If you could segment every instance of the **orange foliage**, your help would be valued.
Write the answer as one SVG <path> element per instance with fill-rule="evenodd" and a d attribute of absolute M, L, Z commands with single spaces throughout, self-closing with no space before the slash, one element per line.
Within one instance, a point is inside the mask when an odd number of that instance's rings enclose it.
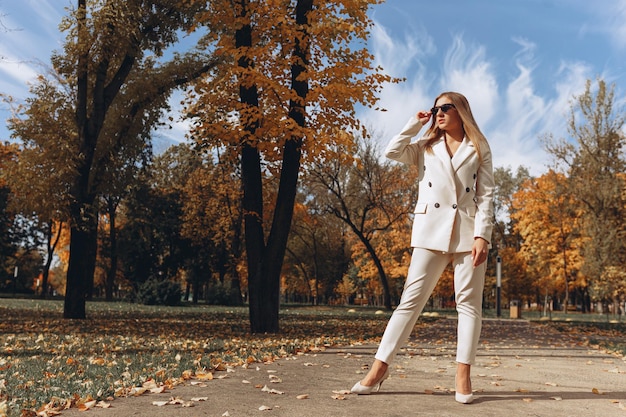
<path fill-rule="evenodd" d="M 566 178 L 561 174 L 550 171 L 533 181 L 527 181 L 520 191 L 514 194 L 512 219 L 517 221 L 515 229 L 523 239 L 520 253 L 530 267 L 538 273 L 543 288 L 549 287 L 559 290 L 565 289 L 565 280 L 571 280 L 581 268 L 583 262 L 580 250 L 585 240 L 580 231 L 579 215 L 574 197 L 566 191 Z"/>
<path fill-rule="evenodd" d="M 337 134 L 344 130 L 364 129 L 356 118 L 354 108 L 356 104 L 373 107 L 378 99 L 376 95 L 384 83 L 400 81 L 382 73 L 382 69 L 373 65 L 374 61 L 365 44 L 372 23 L 367 14 L 370 6 L 381 2 L 377 0 L 356 1 L 352 0 L 315 1 L 306 30 L 310 47 L 307 58 L 305 75 L 309 85 L 305 103 L 307 114 L 306 126 L 299 126 L 288 114 L 290 101 L 303 100 L 294 92 L 291 77 L 291 65 L 300 58 L 293 54 L 296 43 L 302 41 L 303 29 L 294 21 L 293 2 L 282 0 L 245 2 L 249 21 L 243 22 L 234 19 L 242 2 L 219 0 L 210 3 L 210 10 L 198 21 L 216 29 L 206 37 L 206 46 L 232 65 L 223 65 L 197 85 L 188 100 L 188 112 L 195 116 L 193 137 L 207 147 L 238 146 L 244 141 L 256 147 L 264 157 L 269 171 L 276 174 L 277 167 L 272 163 L 281 159 L 282 147 L 287 139 L 294 137 L 305 137 L 303 151 L 306 158 L 319 157 L 329 152 L 328 143 L 344 140 L 352 136 Z M 252 27 L 252 47 L 236 48 L 233 33 L 240 25 L 250 23 Z M 257 87 L 259 98 L 259 106 L 247 106 L 239 101 L 239 85 Z M 258 125 L 252 138 L 243 126 Z M 245 67 L 235 64 L 239 60 L 246 60 L 253 64 Z"/>

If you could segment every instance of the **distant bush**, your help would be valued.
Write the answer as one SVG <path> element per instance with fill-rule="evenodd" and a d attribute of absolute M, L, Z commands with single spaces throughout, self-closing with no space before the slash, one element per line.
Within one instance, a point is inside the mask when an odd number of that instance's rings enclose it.
<path fill-rule="evenodd" d="M 218 281 L 210 284 L 207 293 L 207 304 L 212 305 L 232 306 L 238 304 L 236 295 L 230 285 Z"/>
<path fill-rule="evenodd" d="M 137 302 L 147 305 L 156 305 L 175 306 L 181 304 L 182 291 L 179 283 L 173 282 L 166 280 L 150 279 L 141 285 L 137 293 Z"/>

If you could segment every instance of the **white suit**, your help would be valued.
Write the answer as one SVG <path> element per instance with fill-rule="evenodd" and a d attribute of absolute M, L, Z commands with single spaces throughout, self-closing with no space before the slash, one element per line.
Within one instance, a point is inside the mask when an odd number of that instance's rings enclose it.
<path fill-rule="evenodd" d="M 411 143 L 411 139 L 418 134 L 423 125 L 413 116 L 399 134 L 391 140 L 385 151 L 387 157 L 404 163 L 417 165 L 419 172 L 419 194 L 415 208 L 411 240 L 413 254 L 401 299 L 388 324 L 375 357 L 388 364 L 401 346 L 408 338 L 416 322 L 446 266 L 451 262 L 454 269 L 455 298 L 458 312 L 457 351 L 457 362 L 471 364 L 475 361 L 476 350 L 481 329 L 482 299 L 486 262 L 474 268 L 471 255 L 472 246 L 475 238 L 479 237 L 491 242 L 494 180 L 490 149 L 487 144 L 481 145 L 481 158 L 470 141 L 465 137 L 452 158 L 448 153 L 443 137 L 432 145 L 432 153 L 424 151 L 424 138 Z"/>

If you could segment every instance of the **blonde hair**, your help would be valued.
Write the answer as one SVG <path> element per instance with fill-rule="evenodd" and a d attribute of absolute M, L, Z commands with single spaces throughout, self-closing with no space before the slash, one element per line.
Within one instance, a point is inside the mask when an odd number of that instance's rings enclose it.
<path fill-rule="evenodd" d="M 435 106 L 438 99 L 444 97 L 448 98 L 455 107 L 460 117 L 465 136 L 471 141 L 475 148 L 480 159 L 481 157 L 481 144 L 487 144 L 487 140 L 478 126 L 474 118 L 467 98 L 462 94 L 455 92 L 443 92 L 435 100 Z M 435 118 L 433 116 L 431 124 L 425 134 L 428 139 L 425 145 L 426 152 L 432 152 L 432 147 L 435 142 L 440 139 L 444 132 L 437 125 Z"/>

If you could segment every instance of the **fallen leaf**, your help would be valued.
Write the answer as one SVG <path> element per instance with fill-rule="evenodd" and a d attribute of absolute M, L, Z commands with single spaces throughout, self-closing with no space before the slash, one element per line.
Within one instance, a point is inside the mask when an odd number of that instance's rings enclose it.
<path fill-rule="evenodd" d="M 133 387 L 129 393 L 130 395 L 135 396 L 139 396 L 143 394 L 148 391 L 148 389 L 143 387 Z"/>
<path fill-rule="evenodd" d="M 334 390 L 332 391 L 334 394 L 343 395 L 349 394 L 352 392 L 349 390 Z"/>
<path fill-rule="evenodd" d="M 604 392 L 601 391 L 596 388 L 593 388 L 592 391 L 593 394 L 600 395 L 604 395 Z"/>
<path fill-rule="evenodd" d="M 272 408 L 268 406 L 263 405 L 259 407 L 259 410 L 262 411 L 267 411 L 272 410 Z"/>
<path fill-rule="evenodd" d="M 271 394 L 277 394 L 281 395 L 285 393 L 283 391 L 279 391 L 274 389 L 270 389 L 266 384 L 261 390 L 261 391 L 270 393 Z"/>
<path fill-rule="evenodd" d="M 169 404 L 176 405 L 184 404 L 185 402 L 185 401 L 178 397 L 177 397 L 170 398 L 169 403 Z"/>
<path fill-rule="evenodd" d="M 191 398 L 191 401 L 198 401 L 196 402 L 204 401 L 208 401 L 208 397 L 195 397 Z"/>
<path fill-rule="evenodd" d="M 562 397 L 557 396 L 555 397 L 551 397 L 549 398 L 557 401 L 561 401 L 562 399 Z"/>
<path fill-rule="evenodd" d="M 296 396 L 296 399 L 308 399 L 309 397 L 309 395 L 307 394 L 301 394 Z"/>
<path fill-rule="evenodd" d="M 142 385 L 142 387 L 148 389 L 146 390 L 150 390 L 158 387 L 155 381 L 151 379 L 147 379 Z"/>
<path fill-rule="evenodd" d="M 81 411 L 86 411 L 92 408 L 96 405 L 97 401 L 95 400 L 91 400 L 93 401 L 88 401 L 78 405 L 78 409 Z"/>
<path fill-rule="evenodd" d="M 336 400 L 344 400 L 347 398 L 343 395 L 334 395 L 330 397 Z"/>
<path fill-rule="evenodd" d="M 213 380 L 213 373 L 209 372 L 205 372 L 199 371 L 201 372 L 196 372 L 196 379 L 203 381 L 212 380 Z"/>
<path fill-rule="evenodd" d="M 169 401 L 153 401 L 152 404 L 156 406 L 164 406 L 169 404 Z"/>

